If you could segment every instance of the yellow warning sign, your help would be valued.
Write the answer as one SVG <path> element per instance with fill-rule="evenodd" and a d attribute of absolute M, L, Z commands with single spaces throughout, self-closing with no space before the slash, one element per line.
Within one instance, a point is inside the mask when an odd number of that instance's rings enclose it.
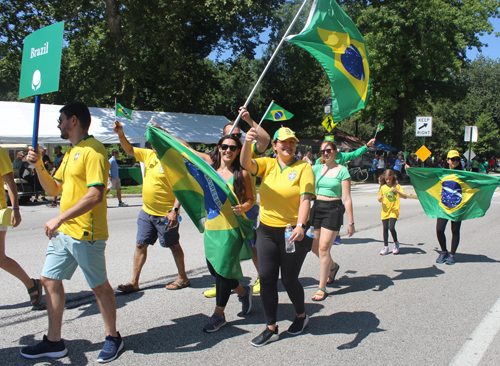
<path fill-rule="evenodd" d="M 416 155 L 418 156 L 421 161 L 425 161 L 431 154 L 431 152 L 424 144 L 417 152 L 416 150 Z"/>
<path fill-rule="evenodd" d="M 335 127 L 338 122 L 336 123 L 335 124 L 331 115 L 328 115 L 322 123 L 322 124 L 328 132 L 332 132 L 330 131 Z"/>

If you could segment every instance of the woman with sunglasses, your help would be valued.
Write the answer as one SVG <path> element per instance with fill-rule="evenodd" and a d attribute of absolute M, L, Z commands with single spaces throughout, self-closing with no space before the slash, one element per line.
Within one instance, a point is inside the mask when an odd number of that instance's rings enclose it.
<path fill-rule="evenodd" d="M 330 140 L 326 140 L 322 143 L 320 153 L 325 165 L 317 165 L 312 168 L 315 176 L 316 192 L 316 198 L 311 215 L 311 224 L 314 228 L 314 238 L 312 250 L 319 258 L 320 264 L 320 278 L 318 291 L 312 298 L 313 301 L 322 301 L 327 297 L 328 293 L 326 289 L 327 284 L 333 282 L 335 276 L 339 269 L 339 265 L 332 260 L 330 252 L 333 243 L 343 223 L 343 215 L 347 210 L 348 222 L 347 230 L 349 238 L 355 233 L 351 195 L 350 193 L 351 187 L 351 181 L 348 169 L 337 162 L 337 147 L 335 142 Z"/>
<path fill-rule="evenodd" d="M 447 252 L 446 237 L 444 233 L 449 220 L 437 217 L 436 230 L 438 241 L 441 248 L 441 252 L 436 261 L 438 263 L 445 263 L 449 265 L 455 265 L 455 255 L 459 244 L 461 221 L 452 221 L 451 224 L 452 237 L 451 242 L 451 251 Z M 454 170 L 463 170 L 463 168 L 460 159 L 460 155 L 457 150 L 450 150 L 447 155 L 447 160 L 448 168 Z"/>
<path fill-rule="evenodd" d="M 305 310 L 304 293 L 302 285 L 298 280 L 301 267 L 312 244 L 312 240 L 305 235 L 311 199 L 314 195 L 314 175 L 310 164 L 304 161 L 295 159 L 296 144 L 298 140 L 293 131 L 283 126 L 275 133 L 272 143 L 277 158 L 251 158 L 251 143 L 257 137 L 254 127 L 247 133 L 241 155 L 241 164 L 250 173 L 262 178 L 260 189 L 260 224 L 257 230 L 256 248 L 259 254 L 258 261 L 261 283 L 261 297 L 266 319 L 266 328 L 261 334 L 252 340 L 251 344 L 258 347 L 279 339 L 277 320 L 278 296 L 278 281 L 280 270 L 282 282 L 295 309 L 296 317 L 287 332 L 292 335 L 298 335 L 303 331 L 309 320 Z M 285 249 L 285 231 L 287 224 L 291 224 L 294 228 L 289 240 L 295 242 L 295 252 L 287 253 Z"/>

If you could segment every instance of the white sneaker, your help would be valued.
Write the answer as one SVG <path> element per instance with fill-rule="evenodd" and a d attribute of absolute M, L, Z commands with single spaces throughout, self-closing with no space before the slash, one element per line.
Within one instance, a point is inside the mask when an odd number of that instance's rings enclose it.
<path fill-rule="evenodd" d="M 381 250 L 380 255 L 385 255 L 389 253 L 389 251 L 388 247 L 384 246 L 385 247 Z"/>
<path fill-rule="evenodd" d="M 398 254 L 399 252 L 399 243 L 396 243 L 395 241 L 393 248 L 393 254 Z"/>

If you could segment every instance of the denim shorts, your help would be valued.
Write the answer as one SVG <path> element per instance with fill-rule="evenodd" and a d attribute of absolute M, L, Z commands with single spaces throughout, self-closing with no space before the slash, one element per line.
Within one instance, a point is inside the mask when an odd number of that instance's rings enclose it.
<path fill-rule="evenodd" d="M 165 225 L 158 224 L 161 216 L 155 216 L 147 214 L 144 210 L 141 209 L 137 221 L 138 231 L 137 229 L 136 243 L 141 244 L 154 245 L 157 239 L 159 239 L 160 245 L 165 248 L 170 247 L 179 243 L 180 236 L 179 233 L 179 224 L 178 226 L 167 231 L 164 230 Z"/>
<path fill-rule="evenodd" d="M 75 239 L 62 233 L 58 233 L 65 246 L 64 250 L 59 252 L 55 250 L 50 240 L 47 250 L 45 263 L 41 275 L 44 277 L 57 280 L 70 280 L 79 265 L 87 282 L 92 289 L 108 281 L 107 277 L 105 255 L 106 240 L 87 241 Z"/>
<path fill-rule="evenodd" d="M 328 229 L 332 231 L 339 231 L 343 223 L 343 215 L 345 211 L 345 208 L 341 200 L 327 201 L 315 200 L 314 202 L 312 218 L 313 225 L 315 229 L 324 228 Z"/>

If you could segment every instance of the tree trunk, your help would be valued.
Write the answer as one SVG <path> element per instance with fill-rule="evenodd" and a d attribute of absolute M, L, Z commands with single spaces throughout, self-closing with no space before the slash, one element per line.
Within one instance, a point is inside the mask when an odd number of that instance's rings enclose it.
<path fill-rule="evenodd" d="M 115 40 L 115 46 L 118 48 L 120 45 L 122 38 L 121 21 L 116 0 L 106 0 L 106 21 L 109 28 L 111 37 Z"/>

